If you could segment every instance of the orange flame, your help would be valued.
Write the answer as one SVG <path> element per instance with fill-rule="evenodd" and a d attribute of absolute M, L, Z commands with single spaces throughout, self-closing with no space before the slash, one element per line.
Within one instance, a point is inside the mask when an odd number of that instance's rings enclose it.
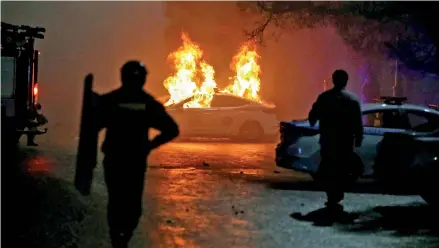
<path fill-rule="evenodd" d="M 260 102 L 261 101 L 259 96 L 260 86 L 260 80 L 259 75 L 261 71 L 258 61 L 260 57 L 256 51 L 254 45 L 250 43 L 242 45 L 237 54 L 233 57 L 233 61 L 231 65 L 231 69 L 236 73 L 233 84 L 232 84 L 225 88 L 222 92 L 233 94 L 242 97 L 252 100 Z"/>
<path fill-rule="evenodd" d="M 214 68 L 202 59 L 203 52 L 198 45 L 191 41 L 189 37 L 186 33 L 182 33 L 182 37 L 183 44 L 178 50 L 170 54 L 168 58 L 173 60 L 175 69 L 174 74 L 169 77 L 163 82 L 170 95 L 170 99 L 163 105 L 167 106 L 178 103 L 193 96 L 195 97 L 191 100 L 183 105 L 184 108 L 209 108 L 217 87 L 215 77 L 215 72 Z M 260 57 L 255 50 L 254 44 L 248 43 L 242 46 L 238 52 L 233 58 L 231 69 L 237 74 L 233 78 L 234 82 L 221 91 L 221 92 L 235 95 L 256 101 L 261 102 L 259 95 L 260 85 L 259 75 L 261 71 L 258 62 Z"/>
<path fill-rule="evenodd" d="M 191 41 L 187 34 L 182 33 L 182 37 L 183 45 L 174 53 L 170 54 L 169 59 L 173 60 L 176 70 L 175 74 L 167 78 L 164 83 L 165 88 L 167 89 L 170 95 L 170 99 L 163 105 L 168 106 L 180 102 L 194 95 L 198 96 L 183 106 L 186 107 L 210 107 L 210 103 L 213 96 L 216 85 L 214 78 L 214 74 L 215 72 L 212 66 L 202 60 L 202 52 L 198 45 Z M 198 66 L 200 66 L 202 77 L 204 81 L 200 83 L 199 70 Z"/>

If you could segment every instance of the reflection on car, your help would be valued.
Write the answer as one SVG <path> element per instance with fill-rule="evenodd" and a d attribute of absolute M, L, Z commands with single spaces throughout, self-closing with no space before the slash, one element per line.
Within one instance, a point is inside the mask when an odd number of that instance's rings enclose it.
<path fill-rule="evenodd" d="M 357 156 L 359 165 L 351 165 L 362 167 L 362 172 L 357 177 L 376 177 L 377 168 L 387 172 L 388 179 L 402 171 L 402 164 L 394 163 L 407 163 L 406 167 L 415 166 L 430 166 L 437 163 L 439 146 L 439 111 L 432 107 L 400 103 L 383 102 L 385 103 L 368 103 L 362 105 L 362 111 L 364 127 L 364 139 L 361 147 L 355 148 L 355 152 Z M 317 171 L 320 160 L 320 150 L 318 124 L 312 128 L 307 120 L 281 122 L 280 127 L 281 140 L 276 149 L 276 162 L 277 166 L 307 173 L 314 176 Z M 378 163 L 382 158 L 391 156 L 386 163 Z M 385 150 L 383 144 L 387 144 Z M 414 148 L 407 150 L 409 146 Z"/>
<path fill-rule="evenodd" d="M 250 100 L 233 95 L 224 93 L 215 93 L 210 107 L 206 108 L 184 108 L 184 104 L 191 101 L 195 96 L 189 98 L 176 104 L 168 105 L 167 109 L 171 116 L 173 116 L 179 125 L 182 137 L 207 137 L 230 138 L 248 141 L 260 141 L 268 137 L 277 135 L 278 126 L 279 126 L 275 111 L 275 107 L 262 103 Z"/>

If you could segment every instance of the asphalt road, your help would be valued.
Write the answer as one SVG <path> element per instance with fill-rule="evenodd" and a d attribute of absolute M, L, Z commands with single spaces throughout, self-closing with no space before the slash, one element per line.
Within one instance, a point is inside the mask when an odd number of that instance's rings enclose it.
<path fill-rule="evenodd" d="M 306 175 L 276 168 L 274 164 L 274 144 L 236 144 L 224 142 L 198 142 L 173 143 L 154 151 L 149 160 L 144 197 L 144 215 L 130 247 L 250 247 L 254 248 L 301 247 L 307 248 L 334 247 L 439 247 L 437 215 L 417 196 L 397 195 L 381 195 L 369 184 L 361 184 L 346 195 L 343 204 L 352 217 L 349 222 L 335 224 L 328 227 L 320 227 L 308 222 L 295 219 L 291 215 L 306 214 L 320 208 L 325 200 L 324 195 Z M 71 183 L 74 175 L 75 149 L 75 140 L 54 143 L 49 140 L 42 140 L 39 148 L 22 148 L 12 162 L 3 160 L 4 155 L 14 155 L 9 151 L 2 150 L 2 244 L 8 241 L 15 245 L 4 247 L 30 247 L 43 248 L 81 247 L 92 248 L 109 247 L 106 222 L 106 193 L 101 166 L 96 170 L 92 196 L 83 198 L 74 189 Z"/>

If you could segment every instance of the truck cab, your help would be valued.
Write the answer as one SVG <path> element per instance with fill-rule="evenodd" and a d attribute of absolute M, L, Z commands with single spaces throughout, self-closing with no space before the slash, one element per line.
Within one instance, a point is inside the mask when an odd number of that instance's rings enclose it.
<path fill-rule="evenodd" d="M 17 143 L 23 134 L 38 135 L 46 133 L 47 129 L 42 130 L 40 127 L 47 123 L 47 119 L 43 118 L 37 118 L 42 116 L 39 112 L 41 109 L 41 105 L 38 101 L 39 92 L 38 69 L 38 60 L 40 52 L 35 49 L 35 39 L 44 39 L 45 29 L 40 27 L 33 27 L 22 25 L 14 25 L 1 22 L 1 105 L 2 115 L 1 122 L 2 142 L 8 142 Z"/>

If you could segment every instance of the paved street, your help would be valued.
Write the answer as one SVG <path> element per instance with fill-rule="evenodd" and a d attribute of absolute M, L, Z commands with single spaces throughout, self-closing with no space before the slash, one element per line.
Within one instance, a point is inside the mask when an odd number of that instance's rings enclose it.
<path fill-rule="evenodd" d="M 236 144 L 224 142 L 198 142 L 173 143 L 153 152 L 150 158 L 144 197 L 144 216 L 131 245 L 135 247 L 262 247 L 304 247 L 308 248 L 329 247 L 439 247 L 437 218 L 418 196 L 400 196 L 372 194 L 373 186 L 363 183 L 345 197 L 345 210 L 359 217 L 353 222 L 325 227 L 316 226 L 311 223 L 294 219 L 290 215 L 300 213 L 305 214 L 321 207 L 325 200 L 324 195 L 305 175 L 276 168 L 274 164 L 274 144 Z M 71 184 L 74 174 L 75 150 L 75 140 L 54 143 L 49 140 L 41 140 L 41 145 L 37 149 L 23 147 L 12 163 L 5 163 L 2 157 L 2 216 L 3 242 L 12 241 L 15 247 L 57 248 L 66 247 L 109 247 L 105 214 L 106 194 L 101 167 L 97 168 L 92 195 L 86 198 L 79 195 Z"/>

